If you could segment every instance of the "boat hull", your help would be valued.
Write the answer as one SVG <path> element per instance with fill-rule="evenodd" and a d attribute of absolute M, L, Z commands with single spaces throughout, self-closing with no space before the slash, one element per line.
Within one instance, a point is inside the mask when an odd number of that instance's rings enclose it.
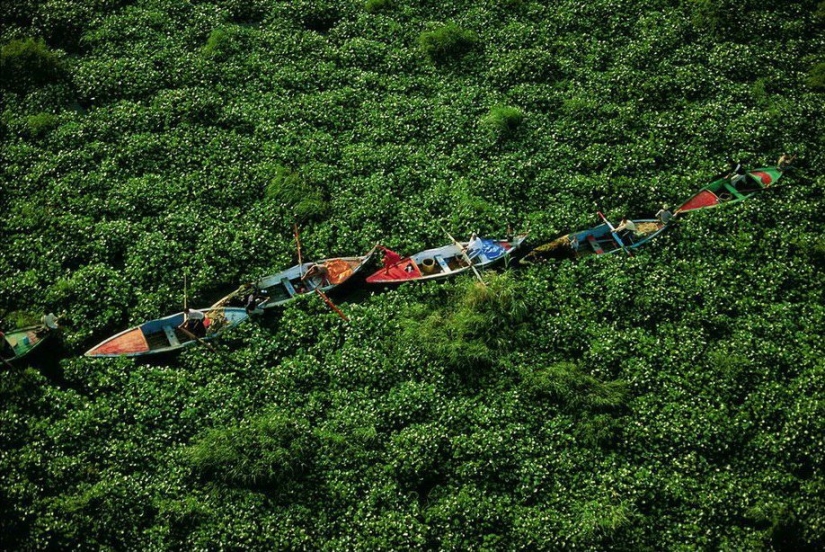
<path fill-rule="evenodd" d="M 30 354 L 42 344 L 45 340 L 49 338 L 52 332 L 41 325 L 35 325 L 16 329 L 5 334 L 5 340 L 8 345 L 0 349 L 0 354 L 5 362 L 13 362 L 22 358 Z"/>
<path fill-rule="evenodd" d="M 745 200 L 773 185 L 781 178 L 783 171 L 775 166 L 755 169 L 746 173 L 745 179 L 735 184 L 728 177 L 715 180 L 703 188 L 676 209 L 674 215 L 695 210 L 717 207 L 729 203 L 737 203 Z"/>
<path fill-rule="evenodd" d="M 657 219 L 639 219 L 633 221 L 637 228 L 637 232 L 622 231 L 618 233 L 621 244 L 616 241 L 614 233 L 609 225 L 605 223 L 587 230 L 567 234 L 547 243 L 534 248 L 523 257 L 522 262 L 528 263 L 551 259 L 574 258 L 592 255 L 611 254 L 616 252 L 638 248 L 653 239 L 669 226 Z"/>
<path fill-rule="evenodd" d="M 330 258 L 315 262 L 304 263 L 260 279 L 253 283 L 240 286 L 237 290 L 217 301 L 212 307 L 231 306 L 246 307 L 249 296 L 254 293 L 254 305 L 247 311 L 253 314 L 260 314 L 266 309 L 282 306 L 299 297 L 319 290 L 326 293 L 338 288 L 355 279 L 371 261 L 375 248 L 366 255 L 362 256 Z M 316 266 L 323 267 L 323 271 L 309 277 L 305 276 Z"/>
<path fill-rule="evenodd" d="M 462 242 L 422 251 L 378 270 L 366 278 L 367 284 L 395 284 L 413 281 L 421 281 L 447 278 L 472 270 L 465 258 L 465 254 L 476 268 L 484 268 L 505 260 L 515 252 L 524 242 L 526 235 L 521 235 L 509 240 L 499 240 L 479 239 L 474 242 Z"/>
<path fill-rule="evenodd" d="M 90 357 L 111 357 L 124 356 L 131 357 L 172 352 L 190 346 L 199 340 L 213 339 L 228 329 L 241 323 L 249 317 L 244 308 L 228 307 L 202 309 L 206 317 L 206 331 L 204 335 L 196 337 L 180 328 L 184 320 L 183 312 L 147 322 L 124 331 L 103 341 L 84 354 Z"/>

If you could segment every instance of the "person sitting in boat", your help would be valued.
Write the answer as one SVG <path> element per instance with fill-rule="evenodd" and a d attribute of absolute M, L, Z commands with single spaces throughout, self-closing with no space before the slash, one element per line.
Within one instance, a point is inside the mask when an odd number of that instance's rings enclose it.
<path fill-rule="evenodd" d="M 729 173 L 724 178 L 730 179 L 731 183 L 735 186 L 746 181 L 746 171 L 741 161 L 733 162 L 733 160 L 729 160 L 729 164 L 731 169 Z"/>
<path fill-rule="evenodd" d="M 57 330 L 59 326 L 58 323 L 60 316 L 57 316 L 51 313 L 41 316 L 40 321 L 42 327 L 36 331 L 37 335 L 41 336 L 53 330 Z"/>
<path fill-rule="evenodd" d="M 674 215 L 672 213 L 669 209 L 668 205 L 662 205 L 661 209 L 655 214 L 657 219 L 664 224 L 668 224 L 672 220 Z"/>
<path fill-rule="evenodd" d="M 184 311 L 184 319 L 179 327 L 184 330 L 189 332 L 199 337 L 206 335 L 206 328 L 204 324 L 205 319 L 205 315 L 203 312 L 196 309 L 185 308 Z"/>
<path fill-rule="evenodd" d="M 784 151 L 777 162 L 777 169 L 784 170 L 790 167 L 796 156 L 797 155 L 790 156 L 786 153 Z"/>
<path fill-rule="evenodd" d="M 263 294 L 259 288 L 253 284 L 250 286 L 246 296 L 245 307 L 247 314 L 250 314 L 256 310 L 259 305 L 266 303 L 269 299 L 269 297 Z"/>
<path fill-rule="evenodd" d="M 326 266 L 322 264 L 313 264 L 301 278 L 302 281 L 310 280 L 317 277 L 320 278 L 321 284 L 323 284 L 324 280 L 328 281 L 329 272 Z"/>

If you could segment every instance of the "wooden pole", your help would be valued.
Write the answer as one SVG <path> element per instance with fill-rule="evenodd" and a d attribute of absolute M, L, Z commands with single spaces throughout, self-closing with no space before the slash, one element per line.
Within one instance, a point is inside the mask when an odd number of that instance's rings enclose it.
<path fill-rule="evenodd" d="M 294 236 L 296 241 L 298 260 L 299 268 L 299 272 L 302 278 L 303 276 L 303 268 L 301 246 L 300 241 L 298 224 L 296 222 L 294 225 Z"/>
<path fill-rule="evenodd" d="M 316 293 L 325 303 L 345 321 L 349 321 L 348 317 L 333 303 L 325 293 L 318 288 L 314 288 Z"/>
<path fill-rule="evenodd" d="M 597 211 L 598 214 L 602 219 L 608 226 L 614 238 L 617 243 L 628 256 L 633 256 L 631 252 L 626 248 L 623 242 L 618 235 L 615 229 L 608 219 L 600 212 L 602 211 Z"/>
<path fill-rule="evenodd" d="M 462 256 L 468 264 L 482 285 L 486 286 L 486 284 L 478 271 L 471 260 L 466 253 L 466 249 L 448 232 L 442 226 L 442 231 L 444 231 L 451 240 L 461 251 Z"/>

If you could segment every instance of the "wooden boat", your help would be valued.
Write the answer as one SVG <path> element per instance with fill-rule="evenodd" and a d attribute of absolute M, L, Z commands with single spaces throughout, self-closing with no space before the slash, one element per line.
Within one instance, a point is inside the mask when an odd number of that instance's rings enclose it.
<path fill-rule="evenodd" d="M 477 268 L 487 267 L 504 260 L 514 253 L 526 239 L 526 233 L 512 239 L 498 240 L 475 238 L 468 242 L 458 242 L 437 248 L 425 250 L 403 259 L 396 253 L 385 249 L 384 267 L 367 277 L 366 282 L 370 284 L 390 284 L 421 280 L 429 280 L 450 277 L 470 270 L 471 266 L 467 259 Z"/>
<path fill-rule="evenodd" d="M 748 171 L 734 183 L 736 179 L 722 178 L 715 180 L 703 188 L 675 210 L 676 215 L 689 211 L 706 208 L 715 207 L 727 203 L 736 203 L 746 199 L 776 183 L 782 176 L 783 170 L 777 167 L 765 167 Z"/>
<path fill-rule="evenodd" d="M 348 282 L 368 265 L 372 258 L 376 249 L 374 248 L 364 256 L 330 258 L 315 262 L 306 262 L 261 279 L 251 284 L 245 284 L 216 303 L 213 307 L 225 305 L 248 306 L 249 313 L 260 313 L 264 310 L 282 305 L 302 295 L 313 293 L 317 290 L 326 293 Z M 252 301 L 248 302 L 251 295 Z"/>
<path fill-rule="evenodd" d="M 220 307 L 221 308 L 200 309 L 205 315 L 203 332 L 199 335 L 180 327 L 184 321 L 184 313 L 182 312 L 158 319 L 149 321 L 124 331 L 103 341 L 85 353 L 86 356 L 95 357 L 140 356 L 175 351 L 191 345 L 200 340 L 208 340 L 218 336 L 224 331 L 239 324 L 248 319 L 248 315 L 244 308 Z"/>
<path fill-rule="evenodd" d="M 1 338 L 4 342 L 0 344 L 0 356 L 2 360 L 9 363 L 19 359 L 29 354 L 42 344 L 53 333 L 49 329 L 42 325 L 35 325 L 22 328 L 16 329 L 7 333 Z"/>
<path fill-rule="evenodd" d="M 590 229 L 565 235 L 531 250 L 521 261 L 527 263 L 550 259 L 575 258 L 590 255 L 609 254 L 638 248 L 654 238 L 666 229 L 669 225 L 657 219 L 638 219 L 633 221 L 636 227 L 636 232 L 625 230 L 615 232 L 611 224 L 605 223 Z"/>

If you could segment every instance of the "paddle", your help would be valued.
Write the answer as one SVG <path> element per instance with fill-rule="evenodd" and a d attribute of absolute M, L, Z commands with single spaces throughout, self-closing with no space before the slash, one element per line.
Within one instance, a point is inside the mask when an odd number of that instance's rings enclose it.
<path fill-rule="evenodd" d="M 482 284 L 486 286 L 486 284 L 481 276 L 475 267 L 472 261 L 466 253 L 465 247 L 459 242 L 448 232 L 442 226 L 441 230 L 442 229 L 456 246 L 460 248 L 461 254 L 464 259 L 468 264 L 478 279 Z"/>
<path fill-rule="evenodd" d="M 217 353 L 218 351 L 208 343 L 204 340 L 193 333 L 189 331 L 189 330 L 182 326 L 177 327 L 185 334 L 192 339 L 197 341 L 200 344 L 204 346 L 212 352 Z"/>
<path fill-rule="evenodd" d="M 348 317 L 334 304 L 331 300 L 321 289 L 316 287 L 315 290 L 316 294 L 341 318 L 345 321 L 349 321 Z"/>
<path fill-rule="evenodd" d="M 631 252 L 626 248 L 623 242 L 618 235 L 615 229 L 608 219 L 600 212 L 602 211 L 597 211 L 598 214 L 607 225 L 611 231 L 612 236 L 616 242 L 623 250 L 628 256 L 633 256 Z"/>

